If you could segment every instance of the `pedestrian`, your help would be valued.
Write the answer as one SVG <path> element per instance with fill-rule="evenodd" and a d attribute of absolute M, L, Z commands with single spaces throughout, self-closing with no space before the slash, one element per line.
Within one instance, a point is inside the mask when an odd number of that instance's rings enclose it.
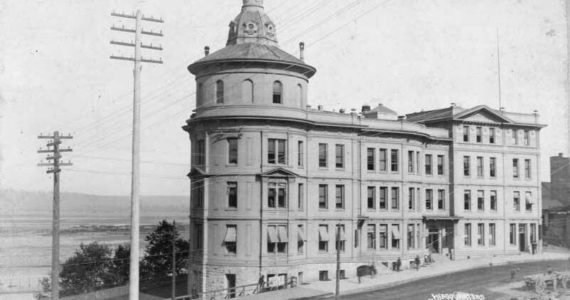
<path fill-rule="evenodd" d="M 420 263 L 420 258 L 418 254 L 415 258 L 415 260 L 416 270 L 419 271 Z"/>

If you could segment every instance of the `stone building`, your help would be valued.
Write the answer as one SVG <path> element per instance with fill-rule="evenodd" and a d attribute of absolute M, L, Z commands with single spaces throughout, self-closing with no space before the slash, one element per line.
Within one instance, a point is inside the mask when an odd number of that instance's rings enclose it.
<path fill-rule="evenodd" d="M 278 48 L 275 25 L 264 12 L 262 0 L 244 0 L 241 12 L 231 23 L 226 47 L 210 54 L 187 67 L 197 80 L 196 109 L 184 128 L 189 133 L 191 144 L 191 188 L 189 285 L 191 290 L 202 292 L 255 283 L 262 275 L 265 280 L 283 282 L 294 276 L 301 281 L 331 279 L 335 277 L 336 239 L 341 253 L 341 276 L 355 277 L 356 267 L 364 264 L 389 265 L 400 257 L 405 265 L 417 255 L 423 256 L 429 251 L 443 255 L 453 252 L 455 256 L 517 253 L 530 250 L 533 243 L 539 245 L 537 227 L 540 222 L 539 135 L 538 114 L 514 114 L 481 106 L 465 109 L 456 106 L 400 116 L 382 104 L 374 108 L 365 105 L 361 112 L 333 112 L 308 106 L 309 80 L 317 70 L 304 62 L 302 44 L 300 59 Z"/>

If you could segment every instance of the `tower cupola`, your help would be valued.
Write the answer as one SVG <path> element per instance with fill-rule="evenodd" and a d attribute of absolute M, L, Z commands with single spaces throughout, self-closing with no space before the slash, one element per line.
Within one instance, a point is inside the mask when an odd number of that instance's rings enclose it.
<path fill-rule="evenodd" d="M 243 0 L 243 5 L 241 11 L 235 19 L 231 21 L 229 27 L 230 27 L 228 36 L 227 45 L 233 45 L 247 43 L 254 43 L 277 46 L 276 30 L 275 25 L 264 11 L 263 0 Z"/>

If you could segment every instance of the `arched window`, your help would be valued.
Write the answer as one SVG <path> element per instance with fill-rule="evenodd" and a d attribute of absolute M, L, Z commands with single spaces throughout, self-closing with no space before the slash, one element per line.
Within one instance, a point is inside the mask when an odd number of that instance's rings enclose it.
<path fill-rule="evenodd" d="M 220 104 L 224 103 L 224 85 L 223 81 L 219 80 L 216 83 L 216 103 Z"/>
<path fill-rule="evenodd" d="M 302 109 L 303 107 L 303 88 L 301 84 L 298 84 L 298 102 L 301 107 Z"/>
<path fill-rule="evenodd" d="M 279 81 L 275 81 L 273 84 L 273 103 L 280 104 L 282 103 L 282 83 Z"/>
<path fill-rule="evenodd" d="M 198 83 L 197 88 L 197 106 L 201 106 L 203 102 L 203 85 L 202 83 Z"/>
<path fill-rule="evenodd" d="M 254 86 L 252 81 L 248 79 L 242 82 L 242 101 L 245 103 L 253 103 L 254 101 Z"/>

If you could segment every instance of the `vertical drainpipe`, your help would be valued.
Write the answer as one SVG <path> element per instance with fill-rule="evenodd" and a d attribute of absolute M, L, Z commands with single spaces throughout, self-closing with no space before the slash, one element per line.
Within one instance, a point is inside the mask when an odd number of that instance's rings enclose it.
<path fill-rule="evenodd" d="M 263 235 L 263 207 L 264 203 L 263 198 L 264 193 L 263 192 L 263 184 L 264 178 L 260 177 L 260 210 L 259 233 L 259 277 L 263 276 L 262 275 L 262 265 L 263 259 L 262 261 L 263 245 L 262 241 Z M 263 143 L 264 135 L 262 129 L 260 132 L 260 174 L 263 173 Z"/>

